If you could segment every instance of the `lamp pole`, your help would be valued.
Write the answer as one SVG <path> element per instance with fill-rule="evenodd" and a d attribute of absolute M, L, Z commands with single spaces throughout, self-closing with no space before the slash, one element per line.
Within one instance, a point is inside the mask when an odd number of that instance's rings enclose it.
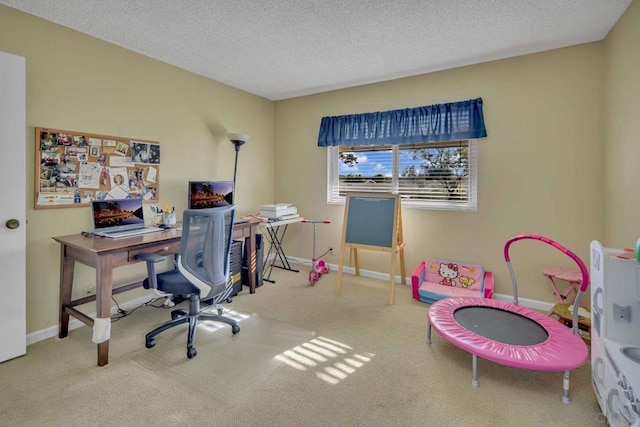
<path fill-rule="evenodd" d="M 234 188 L 234 192 L 235 192 L 237 172 L 238 155 L 241 147 L 243 145 L 249 140 L 249 136 L 247 135 L 232 133 L 227 134 L 227 136 L 230 141 L 234 144 L 235 150 L 234 176 L 233 178 Z"/>
<path fill-rule="evenodd" d="M 244 143 L 244 141 L 231 141 L 234 143 L 235 147 L 235 156 L 234 173 L 233 180 L 234 184 L 234 188 L 235 190 L 237 172 L 238 156 L 240 149 L 240 148 Z"/>

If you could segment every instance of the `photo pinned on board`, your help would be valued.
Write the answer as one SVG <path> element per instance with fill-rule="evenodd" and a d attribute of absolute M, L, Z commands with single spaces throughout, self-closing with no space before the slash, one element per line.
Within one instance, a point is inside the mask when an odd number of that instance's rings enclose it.
<path fill-rule="evenodd" d="M 80 135 L 78 136 L 74 136 L 73 139 L 75 143 L 78 147 L 85 147 L 88 145 L 85 136 Z"/>
<path fill-rule="evenodd" d="M 58 135 L 57 133 L 57 145 L 67 146 L 71 146 L 72 144 L 73 139 L 71 135 L 63 133 L 59 133 Z"/>
<path fill-rule="evenodd" d="M 116 147 L 115 148 L 114 153 L 119 155 L 122 156 L 126 156 L 129 150 L 129 146 L 123 142 L 117 141 Z"/>
<path fill-rule="evenodd" d="M 53 152 L 57 151 L 57 134 L 43 131 L 42 130 L 40 138 L 40 143 L 41 151 L 45 152 L 46 151 L 53 151 Z"/>
<path fill-rule="evenodd" d="M 150 155 L 149 144 L 135 141 L 131 141 L 132 161 L 135 163 L 141 163 L 145 164 L 149 163 Z"/>

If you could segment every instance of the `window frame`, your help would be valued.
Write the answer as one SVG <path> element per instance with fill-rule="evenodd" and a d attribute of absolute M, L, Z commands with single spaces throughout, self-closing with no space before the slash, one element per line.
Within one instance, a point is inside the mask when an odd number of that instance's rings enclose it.
<path fill-rule="evenodd" d="M 402 206 L 408 208 L 435 210 L 470 212 L 477 212 L 477 175 L 478 163 L 477 142 L 476 138 L 467 140 L 419 144 L 395 145 L 376 145 L 349 147 L 341 146 L 327 147 L 327 204 L 345 204 L 346 196 L 339 193 L 347 194 L 341 186 L 339 174 L 340 168 L 340 148 L 347 148 L 351 151 L 373 151 L 390 149 L 392 153 L 391 167 L 392 171 L 391 184 L 377 189 L 365 184 L 347 191 L 391 192 L 393 194 L 400 194 Z M 445 148 L 459 145 L 462 143 L 468 146 L 468 177 L 469 195 L 466 200 L 459 202 L 446 200 L 407 199 L 400 190 L 399 179 L 400 172 L 399 160 L 401 150 L 409 148 Z"/>

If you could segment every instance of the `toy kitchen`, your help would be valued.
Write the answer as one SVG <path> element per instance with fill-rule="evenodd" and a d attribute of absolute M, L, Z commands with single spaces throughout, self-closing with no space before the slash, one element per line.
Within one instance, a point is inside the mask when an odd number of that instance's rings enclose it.
<path fill-rule="evenodd" d="M 640 427 L 640 238 L 634 250 L 604 248 L 600 242 L 594 240 L 590 246 L 591 304 L 591 344 L 592 384 L 601 409 L 611 427 Z"/>

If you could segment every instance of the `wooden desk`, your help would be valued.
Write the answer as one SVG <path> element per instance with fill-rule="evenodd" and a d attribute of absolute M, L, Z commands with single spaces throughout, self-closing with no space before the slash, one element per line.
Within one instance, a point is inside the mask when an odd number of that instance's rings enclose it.
<path fill-rule="evenodd" d="M 61 244 L 59 338 L 68 337 L 69 315 L 73 316 L 93 328 L 94 319 L 73 307 L 96 300 L 96 317 L 102 319 L 108 319 L 111 315 L 111 296 L 143 285 L 141 281 L 113 289 L 113 269 L 122 266 L 141 262 L 135 257 L 142 252 L 148 252 L 164 255 L 176 254 L 180 246 L 181 230 L 172 229 L 128 238 L 114 239 L 95 237 L 84 237 L 79 234 L 52 238 Z M 96 274 L 96 294 L 72 301 L 74 270 L 76 262 L 95 268 Z M 255 293 L 255 275 L 257 262 L 255 233 L 259 222 L 251 222 L 234 225 L 233 239 L 250 237 L 247 251 L 250 255 L 248 262 L 250 293 Z M 97 345 L 97 361 L 99 367 L 108 364 L 109 339 Z"/>

